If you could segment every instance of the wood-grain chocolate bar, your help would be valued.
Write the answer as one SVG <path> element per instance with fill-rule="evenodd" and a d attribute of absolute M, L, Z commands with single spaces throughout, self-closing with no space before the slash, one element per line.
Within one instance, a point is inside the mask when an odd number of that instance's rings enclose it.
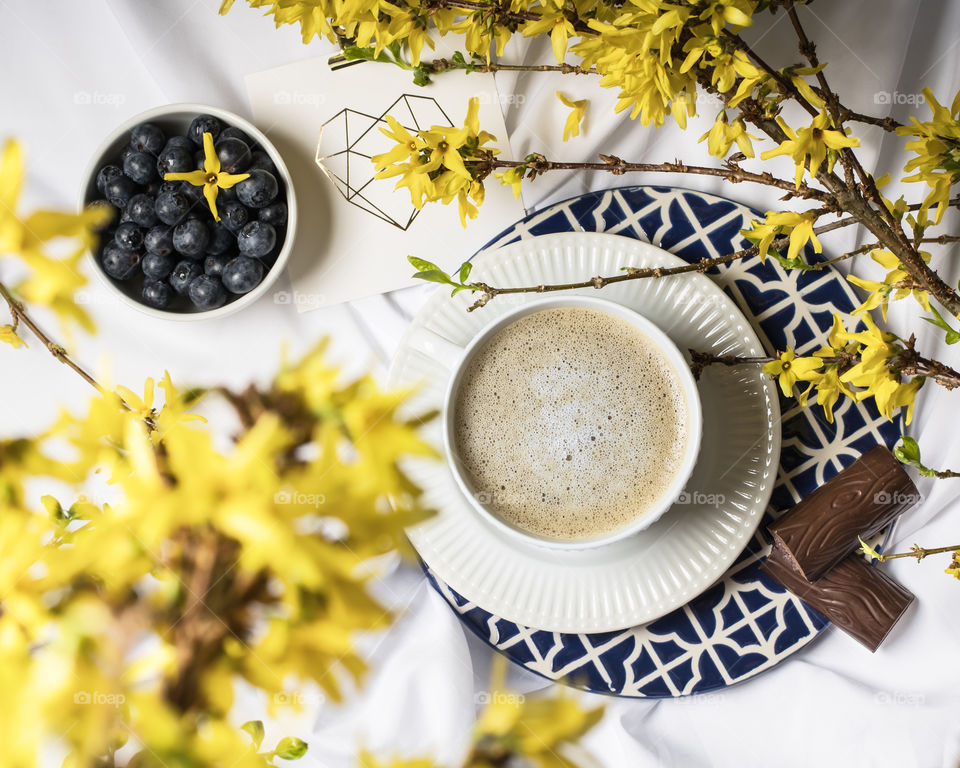
<path fill-rule="evenodd" d="M 874 653 L 913 601 L 914 595 L 875 567 L 871 567 L 860 555 L 848 555 L 819 580 L 810 582 L 791 566 L 785 552 L 775 545 L 760 569 Z"/>
<path fill-rule="evenodd" d="M 900 463 L 886 447 L 878 444 L 799 503 L 788 513 L 767 528 L 788 560 L 807 579 L 813 581 L 822 577 L 859 545 L 858 536 L 866 538 L 880 531 L 908 509 L 920 501 L 919 493 Z"/>

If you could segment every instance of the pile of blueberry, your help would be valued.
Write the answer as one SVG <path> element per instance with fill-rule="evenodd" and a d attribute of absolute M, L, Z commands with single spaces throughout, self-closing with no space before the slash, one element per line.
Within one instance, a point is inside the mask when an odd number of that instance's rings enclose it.
<path fill-rule="evenodd" d="M 98 259 L 105 273 L 150 307 L 183 312 L 214 309 L 258 286 L 280 252 L 286 234 L 287 214 L 286 193 L 276 168 L 266 152 L 240 130 L 209 115 L 196 116 L 185 135 L 168 135 L 158 126 L 148 122 L 136 126 L 116 162 L 100 167 L 95 184 L 104 200 L 120 212 L 102 235 Z M 164 181 L 164 174 L 204 169 L 203 133 L 211 133 L 222 171 L 250 176 L 229 189 L 220 188 L 216 201 L 220 222 L 216 222 L 200 187 L 185 181 Z"/>

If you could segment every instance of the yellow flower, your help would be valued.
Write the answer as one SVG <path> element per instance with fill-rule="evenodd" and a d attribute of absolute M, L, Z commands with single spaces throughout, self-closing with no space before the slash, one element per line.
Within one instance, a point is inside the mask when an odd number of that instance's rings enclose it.
<path fill-rule="evenodd" d="M 588 103 L 586 99 L 574 101 L 567 97 L 559 91 L 556 91 L 556 95 L 563 104 L 572 110 L 565 122 L 563 132 L 562 140 L 565 141 L 580 134 L 580 124 L 584 117 Z"/>
<path fill-rule="evenodd" d="M 781 353 L 776 360 L 766 363 L 763 367 L 763 372 L 777 377 L 780 388 L 785 396 L 792 397 L 794 393 L 794 387 L 798 381 L 810 381 L 816 378 L 816 372 L 823 366 L 823 361 L 813 357 L 808 358 L 802 357 L 797 358 L 793 349 L 788 348 L 785 352 Z"/>
<path fill-rule="evenodd" d="M 220 218 L 217 210 L 216 201 L 219 189 L 228 189 L 250 177 L 249 173 L 235 174 L 221 172 L 221 164 L 215 149 L 212 133 L 207 132 L 203 134 L 204 160 L 204 169 L 190 172 L 166 173 L 163 178 L 167 181 L 186 181 L 195 186 L 203 187 L 203 193 L 208 203 L 211 212 L 215 220 L 219 222 Z"/>
<path fill-rule="evenodd" d="M 862 279 L 854 275 L 848 275 L 847 280 L 869 292 L 869 296 L 852 314 L 859 314 L 880 307 L 884 322 L 886 319 L 888 306 L 892 293 L 894 301 L 901 299 L 911 294 L 926 311 L 931 311 L 928 291 L 914 287 L 912 277 L 892 252 L 883 250 L 874 250 L 871 255 L 873 260 L 889 271 L 882 282 Z M 930 254 L 921 250 L 920 254 L 925 263 L 930 261 Z"/>
<path fill-rule="evenodd" d="M 516 166 L 496 175 L 500 180 L 502 184 L 511 186 L 515 198 L 520 199 L 522 184 L 526 168 L 522 166 Z"/>
<path fill-rule="evenodd" d="M 569 37 L 576 33 L 575 27 L 567 18 L 562 10 L 548 10 L 542 6 L 539 20 L 525 22 L 520 30 L 525 37 L 535 37 L 548 32 L 550 36 L 554 55 L 558 63 L 563 63 Z"/>
<path fill-rule="evenodd" d="M 27 347 L 26 343 L 19 337 L 12 325 L 0 325 L 0 341 L 12 345 L 15 349 L 21 346 Z"/>
<path fill-rule="evenodd" d="M 859 139 L 846 136 L 843 132 L 828 127 L 831 123 L 830 118 L 825 111 L 821 111 L 813 120 L 810 125 L 795 132 L 780 118 L 776 120 L 788 137 L 778 147 L 761 153 L 761 159 L 765 160 L 780 155 L 790 155 L 796 165 L 795 183 L 799 189 L 805 170 L 808 157 L 810 177 L 815 177 L 827 156 L 829 151 L 859 146 Z M 828 169 L 833 166 L 830 162 Z"/>
<path fill-rule="evenodd" d="M 756 221 L 751 222 L 751 229 L 740 231 L 745 238 L 759 246 L 758 255 L 763 263 L 773 241 L 779 235 L 790 233 L 787 259 L 792 260 L 799 256 L 800 251 L 808 242 L 812 243 L 815 253 L 822 253 L 822 246 L 814 231 L 814 226 L 817 220 L 817 214 L 812 212 L 802 213 L 768 211 L 763 224 Z"/>
<path fill-rule="evenodd" d="M 960 580 L 960 551 L 955 551 L 953 554 L 953 559 L 949 567 L 945 571 L 946 574 L 954 576 L 956 579 Z"/>
<path fill-rule="evenodd" d="M 757 138 L 748 133 L 742 120 L 738 118 L 731 124 L 727 124 L 725 111 L 715 122 L 713 127 L 699 138 L 699 143 L 708 140 L 708 152 L 717 157 L 724 158 L 730 150 L 732 144 L 736 143 L 740 152 L 749 158 L 754 158 L 754 151 L 751 140 Z"/>

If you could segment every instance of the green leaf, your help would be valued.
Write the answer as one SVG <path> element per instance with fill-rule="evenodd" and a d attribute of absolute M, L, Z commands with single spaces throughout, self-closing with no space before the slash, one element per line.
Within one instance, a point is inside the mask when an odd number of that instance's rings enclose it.
<path fill-rule="evenodd" d="M 428 72 L 421 64 L 412 69 L 414 73 L 413 79 L 413 83 L 418 86 L 427 86 L 430 82 L 430 77 Z"/>
<path fill-rule="evenodd" d="M 921 462 L 921 458 L 919 446 L 916 440 L 904 434 L 901 438 L 901 443 L 896 446 L 894 450 L 895 457 L 902 463 L 921 469 L 926 469 Z"/>
<path fill-rule="evenodd" d="M 414 278 L 436 283 L 456 286 L 457 284 L 450 278 L 448 274 L 441 270 L 435 269 L 431 269 L 418 272 L 413 275 Z"/>
<path fill-rule="evenodd" d="M 472 269 L 472 262 L 467 261 L 462 264 L 459 273 L 459 279 L 461 283 L 466 283 L 467 279 L 468 279 Z"/>
<path fill-rule="evenodd" d="M 259 720 L 252 720 L 244 723 L 241 727 L 242 730 L 249 734 L 256 748 L 259 749 L 263 740 L 265 733 L 263 722 Z"/>
<path fill-rule="evenodd" d="M 458 67 L 462 67 L 466 66 L 466 62 L 463 54 L 459 51 L 455 51 L 451 57 L 451 63 Z"/>
<path fill-rule="evenodd" d="M 858 536 L 861 546 L 860 551 L 874 559 L 878 560 L 882 559 L 881 555 L 868 545 L 862 538 Z"/>
<path fill-rule="evenodd" d="M 308 749 L 308 744 L 302 740 L 296 737 L 285 737 L 278 743 L 274 753 L 276 756 L 286 760 L 297 760 L 304 756 Z"/>
<path fill-rule="evenodd" d="M 960 341 L 960 330 L 952 328 L 949 324 L 935 308 L 931 306 L 931 311 L 935 317 L 925 317 L 921 318 L 931 324 L 944 330 L 945 332 L 945 340 L 948 345 L 954 344 Z"/>
<path fill-rule="evenodd" d="M 442 271 L 439 266 L 427 260 L 413 256 L 408 256 L 408 261 L 413 267 L 419 271 L 426 271 L 433 270 Z"/>

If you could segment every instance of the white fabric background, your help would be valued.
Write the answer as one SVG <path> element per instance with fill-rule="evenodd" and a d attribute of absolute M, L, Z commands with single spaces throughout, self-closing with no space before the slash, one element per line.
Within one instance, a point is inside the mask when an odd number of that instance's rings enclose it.
<path fill-rule="evenodd" d="M 888 570 L 921 598 L 875 656 L 833 629 L 773 672 L 721 693 L 680 701 L 631 701 L 585 696 L 592 705 L 606 705 L 608 714 L 587 743 L 603 766 L 717 766 L 888 765 L 956 768 L 960 760 L 960 672 L 955 653 L 960 627 L 960 585 L 941 574 L 947 559 L 923 562 L 897 561 Z M 27 205 L 74 205 L 83 167 L 104 134 L 125 118 L 157 104 L 178 101 L 210 102 L 249 115 L 242 79 L 247 73 L 330 52 L 323 42 L 304 48 L 295 29 L 277 30 L 240 2 L 226 19 L 216 17 L 218 0 L 0 0 L 0 44 L 5 72 L 0 82 L 0 135 L 17 135 L 29 143 Z M 305 712 L 270 723 L 270 734 L 297 733 L 312 742 L 304 765 L 351 766 L 357 743 L 386 753 L 429 754 L 452 766 L 466 742 L 474 713 L 486 688 L 491 652 L 467 632 L 413 568 L 403 567 L 382 585 L 386 599 L 404 610 L 403 619 L 386 635 L 368 643 L 372 674 L 364 691 L 339 708 L 304 691 Z M 118 304 L 95 282 L 88 296 L 101 332 L 78 342 L 79 359 L 131 386 L 168 368 L 177 382 L 238 384 L 270 376 L 284 341 L 297 353 L 325 334 L 333 334 L 332 356 L 352 370 L 385 366 L 408 319 L 427 295 L 426 287 L 297 316 L 294 308 L 268 299 L 224 321 L 185 326 L 145 318 Z M 960 84 L 960 5 L 946 0 L 850 0 L 816 4 L 805 14 L 831 81 L 855 108 L 879 113 L 876 93 L 898 93 L 909 101 L 927 84 L 948 105 Z M 525 75 L 498 77 L 516 156 L 537 149 L 562 159 L 586 158 L 602 150 L 638 160 L 711 161 L 696 140 L 713 119 L 707 114 L 686 132 L 645 130 L 612 113 L 613 96 L 585 78 Z M 5 435 L 48 425 L 59 406 L 77 407 L 90 395 L 84 384 L 34 346 L 29 352 L 0 350 L 0 428 Z M 777 205 L 768 189 L 695 178 L 624 178 L 579 174 L 544 177 L 527 189 L 526 202 L 532 206 L 624 182 L 666 183 L 719 192 L 764 209 Z M 956 440 L 958 396 L 928 386 L 922 393 L 911 433 L 919 439 L 929 465 L 960 468 L 960 444 Z M 960 481 L 922 482 L 926 501 L 899 526 L 898 544 L 950 545 L 960 538 L 956 518 Z M 798 60 L 788 23 L 764 17 L 749 35 L 777 66 Z M 565 112 L 553 94 L 557 88 L 576 98 L 590 97 L 585 137 L 566 145 L 558 141 Z M 900 142 L 872 128 L 857 127 L 866 150 L 881 172 L 903 166 Z M 923 350 L 957 363 L 959 355 L 938 341 L 939 333 L 913 322 Z M 863 240 L 852 227 L 825 243 L 835 255 Z M 890 312 L 895 330 L 917 315 L 916 307 L 905 301 Z M 549 53 L 538 46 L 512 48 L 509 61 L 536 60 Z M 543 688 L 543 680 L 518 671 L 510 679 L 522 692 Z M 954 285 L 960 275 L 955 251 L 938 259 Z M 239 718 L 259 715 L 262 701 L 246 695 Z M 895 104 L 893 114 L 903 117 L 912 107 Z M 860 261 L 860 274 L 877 274 Z M 916 200 L 922 188 L 905 190 Z"/>

